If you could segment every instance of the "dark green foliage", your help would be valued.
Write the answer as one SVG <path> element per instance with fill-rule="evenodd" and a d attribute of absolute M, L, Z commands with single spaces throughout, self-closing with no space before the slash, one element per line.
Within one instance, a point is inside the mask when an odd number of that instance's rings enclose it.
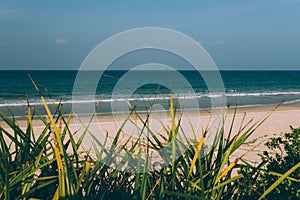
<path fill-rule="evenodd" d="M 296 128 L 290 127 L 292 132 L 286 133 L 281 137 L 272 138 L 265 144 L 269 150 L 264 152 L 261 156 L 261 163 L 256 167 L 246 164 L 241 166 L 240 172 L 244 175 L 244 178 L 238 181 L 235 186 L 238 188 L 237 192 L 239 199 L 257 199 L 276 181 L 285 173 L 289 170 L 294 166 L 299 165 L 300 159 L 300 128 Z M 266 198 L 271 200 L 282 199 L 291 199 L 291 200 L 300 198 L 300 168 L 298 168 L 294 171 L 266 196 Z"/>

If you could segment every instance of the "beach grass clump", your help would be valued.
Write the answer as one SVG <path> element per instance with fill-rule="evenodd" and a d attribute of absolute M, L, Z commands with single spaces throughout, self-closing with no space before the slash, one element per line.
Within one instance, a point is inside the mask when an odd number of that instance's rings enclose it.
<path fill-rule="evenodd" d="M 209 127 L 201 133 L 194 133 L 202 135 L 198 141 L 193 141 L 177 137 L 181 124 L 181 120 L 175 121 L 175 111 L 171 95 L 170 108 L 171 126 L 164 126 L 165 135 L 162 139 L 155 136 L 149 126 L 147 119 L 139 118 L 143 125 L 139 130 L 143 133 L 145 129 L 153 137 L 147 137 L 146 143 L 139 137 L 135 142 L 121 141 L 120 135 L 123 125 L 117 132 L 110 148 L 105 148 L 105 143 L 94 138 L 98 148 L 94 149 L 97 156 L 91 155 L 91 149 L 85 149 L 82 145 L 84 138 L 89 133 L 89 126 L 86 126 L 84 133 L 79 138 L 75 139 L 76 132 L 70 131 L 70 124 L 72 113 L 65 115 L 62 104 L 52 101 L 55 111 L 51 112 L 43 96 L 36 85 L 34 84 L 43 101 L 47 116 L 41 116 L 28 102 L 27 128 L 23 131 L 14 119 L 0 112 L 0 118 L 5 122 L 6 128 L 0 127 L 0 199 L 7 199 L 143 199 L 233 199 L 241 196 L 241 187 L 237 186 L 245 180 L 245 173 L 240 170 L 243 166 L 248 166 L 249 164 L 241 162 L 245 154 L 236 157 L 232 156 L 248 139 L 253 132 L 267 119 L 268 115 L 261 120 L 253 123 L 243 121 L 236 133 L 233 128 L 235 123 L 236 109 L 231 122 L 231 126 L 227 134 L 224 130 L 224 123 L 222 123 L 217 131 L 212 147 L 203 155 Z M 148 157 L 150 151 L 156 151 L 167 164 L 162 167 L 151 166 Z M 35 133 L 32 121 L 35 116 L 45 124 L 43 130 L 39 133 Z M 284 180 L 292 180 L 289 175 L 295 172 L 294 168 L 299 169 L 297 164 L 291 168 L 293 172 L 287 171 L 288 175 L 284 174 L 279 176 Z M 268 195 L 268 189 L 259 195 L 263 198 Z M 269 188 L 273 189 L 277 187 L 272 184 Z M 128 123 L 129 117 L 122 123 Z M 125 166 L 131 169 L 123 171 Z M 139 152 L 146 152 L 146 154 L 139 154 Z M 261 173 L 261 168 L 256 169 Z M 121 154 L 122 150 L 126 154 Z"/>

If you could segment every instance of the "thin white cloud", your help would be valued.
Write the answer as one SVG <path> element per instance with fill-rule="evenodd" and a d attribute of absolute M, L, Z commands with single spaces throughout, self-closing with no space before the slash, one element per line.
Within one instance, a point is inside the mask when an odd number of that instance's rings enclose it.
<path fill-rule="evenodd" d="M 225 43 L 221 40 L 217 40 L 213 42 L 214 47 L 215 46 L 219 46 L 224 44 Z"/>
<path fill-rule="evenodd" d="M 60 38 L 59 38 L 55 40 L 55 43 L 59 45 L 63 45 L 67 43 L 67 40 Z"/>
<path fill-rule="evenodd" d="M 143 48 L 153 48 L 153 46 L 149 45 L 151 44 L 145 43 L 143 44 Z"/>

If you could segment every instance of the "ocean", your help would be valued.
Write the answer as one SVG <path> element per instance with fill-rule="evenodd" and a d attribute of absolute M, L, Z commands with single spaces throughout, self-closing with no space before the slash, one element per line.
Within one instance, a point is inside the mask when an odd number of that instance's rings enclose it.
<path fill-rule="evenodd" d="M 145 85 L 138 85 L 142 83 L 132 81 L 136 86 L 136 91 L 126 91 L 126 85 L 118 93 L 117 99 L 112 97 L 115 87 L 118 82 L 128 71 L 105 71 L 98 84 L 96 91 L 89 90 L 89 79 L 87 78 L 83 89 L 83 93 L 73 93 L 74 82 L 76 79 L 77 71 L 0 71 L 0 111 L 9 115 L 22 116 L 26 115 L 27 98 L 31 106 L 44 115 L 44 110 L 39 96 L 28 76 L 29 73 L 39 87 L 41 92 L 50 103 L 49 95 L 57 102 L 61 101 L 64 106 L 66 114 L 71 111 L 72 104 L 98 104 L 97 113 L 104 114 L 109 114 L 112 110 L 113 102 L 128 102 L 138 110 L 141 111 L 147 110 L 153 102 L 161 105 L 160 109 L 167 109 L 169 105 L 170 90 L 166 87 L 151 82 Z M 276 105 L 282 102 L 285 104 L 295 104 L 300 102 L 300 71 L 220 71 L 225 86 L 226 106 L 237 106 L 245 107 L 269 105 Z M 212 95 L 198 72 L 194 71 L 179 71 L 191 85 L 193 92 L 182 87 L 181 93 L 174 94 L 174 99 L 197 100 L 199 109 L 211 108 L 211 99 L 220 97 Z M 153 73 L 163 73 L 158 71 L 154 72 L 141 71 L 137 71 L 134 77 L 141 77 Z M 95 72 L 86 72 L 88 73 L 95 74 Z M 168 79 L 172 80 L 171 75 Z"/>

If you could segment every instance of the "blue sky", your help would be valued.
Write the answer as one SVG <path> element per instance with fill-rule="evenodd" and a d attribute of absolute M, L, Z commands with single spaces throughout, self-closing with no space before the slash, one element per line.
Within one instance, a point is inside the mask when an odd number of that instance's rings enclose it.
<path fill-rule="evenodd" d="M 99 1 L 94 0 L 84 1 L 73 0 L 65 1 L 54 0 L 50 1 L 34 1 L 0 0 L 0 69 L 78 69 L 82 61 L 97 44 L 112 35 L 125 30 L 133 28 L 150 26 L 170 28 L 186 34 L 200 42 L 212 57 L 220 69 L 300 69 L 300 0 L 256 0 L 190 1 L 164 0 L 166 1 L 122 0 Z"/>

